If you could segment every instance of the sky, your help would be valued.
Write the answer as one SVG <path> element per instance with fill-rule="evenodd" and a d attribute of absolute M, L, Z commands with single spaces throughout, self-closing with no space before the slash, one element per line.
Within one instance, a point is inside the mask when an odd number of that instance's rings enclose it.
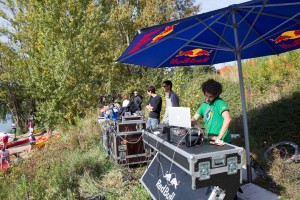
<path fill-rule="evenodd" d="M 200 13 L 203 13 L 218 9 L 226 7 L 233 4 L 237 4 L 249 1 L 251 0 L 196 0 L 196 4 L 201 4 L 201 9 Z"/>
<path fill-rule="evenodd" d="M 201 4 L 201 10 L 199 14 L 207 12 L 218 9 L 226 7 L 233 4 L 237 4 L 249 1 L 251 0 L 196 0 L 196 4 Z M 232 62 L 224 63 L 214 65 L 215 68 L 218 69 L 226 65 L 235 65 L 236 63 L 236 61 Z"/>

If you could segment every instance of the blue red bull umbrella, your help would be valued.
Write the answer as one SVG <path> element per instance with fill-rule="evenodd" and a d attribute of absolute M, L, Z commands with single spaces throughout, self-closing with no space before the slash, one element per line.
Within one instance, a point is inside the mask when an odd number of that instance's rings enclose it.
<path fill-rule="evenodd" d="M 119 62 L 147 66 L 153 68 L 160 68 L 180 66 L 201 65 L 210 65 L 232 61 L 237 61 L 239 75 L 242 104 L 244 132 L 247 163 L 247 177 L 251 183 L 250 156 L 250 152 L 244 88 L 241 59 L 245 59 L 279 54 L 300 48 L 300 0 L 254 0 L 245 3 L 233 5 L 228 7 L 159 25 L 142 29 L 138 33 L 125 51 L 116 61 Z"/>

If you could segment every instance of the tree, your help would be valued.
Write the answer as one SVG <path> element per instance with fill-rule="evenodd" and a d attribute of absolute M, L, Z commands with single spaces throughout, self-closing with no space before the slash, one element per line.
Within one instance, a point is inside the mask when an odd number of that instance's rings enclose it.
<path fill-rule="evenodd" d="M 165 70 L 151 70 L 145 67 L 114 64 L 114 62 L 133 38 L 138 27 L 143 27 L 191 15 L 197 12 L 199 8 L 193 5 L 194 0 L 162 0 L 156 1 L 116 0 L 112 1 L 104 0 L 95 1 L 83 0 L 71 0 L 63 1 L 51 0 L 45 1 L 33 0 L 29 1 L 7 0 L 0 3 L 6 6 L 7 10 L 0 13 L 2 17 L 10 23 L 12 28 L 2 28 L 0 32 L 6 35 L 16 56 L 11 56 L 12 63 L 11 68 L 20 72 L 18 83 L 22 86 L 23 98 L 19 105 L 30 102 L 29 107 L 25 113 L 34 113 L 39 121 L 43 122 L 48 128 L 67 122 L 74 125 L 76 117 L 84 115 L 86 109 L 94 105 L 99 94 L 112 94 L 132 91 L 137 88 L 146 88 L 145 83 L 159 85 Z"/>

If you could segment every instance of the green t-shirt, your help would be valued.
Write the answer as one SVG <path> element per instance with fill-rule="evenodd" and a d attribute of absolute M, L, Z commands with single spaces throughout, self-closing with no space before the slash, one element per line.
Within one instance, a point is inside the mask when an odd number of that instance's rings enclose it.
<path fill-rule="evenodd" d="M 222 115 L 223 111 L 229 111 L 229 109 L 226 103 L 221 98 L 217 98 L 211 105 L 205 102 L 201 104 L 197 112 L 196 113 L 201 116 L 204 120 L 204 122 L 208 136 L 217 136 L 219 133 L 222 127 L 224 119 Z M 222 140 L 226 142 L 231 142 L 231 137 L 230 132 L 228 129 L 223 136 Z"/>

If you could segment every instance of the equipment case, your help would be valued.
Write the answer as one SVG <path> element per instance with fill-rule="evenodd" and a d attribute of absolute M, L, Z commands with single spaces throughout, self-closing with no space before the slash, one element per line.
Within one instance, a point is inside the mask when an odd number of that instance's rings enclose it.
<path fill-rule="evenodd" d="M 139 120 L 135 120 L 131 121 L 124 121 L 115 123 L 114 131 L 109 134 L 109 145 L 110 157 L 112 161 L 116 164 L 123 165 L 127 165 L 143 163 L 150 161 L 153 157 L 155 153 L 153 149 L 149 148 L 145 148 L 142 137 L 142 129 L 146 127 L 145 121 Z"/>
<path fill-rule="evenodd" d="M 175 165 L 183 173 L 191 177 L 186 184 L 190 185 L 192 190 L 218 186 L 225 195 L 225 199 L 233 199 L 237 192 L 242 181 L 242 176 L 243 152 L 244 152 L 243 148 L 232 145 L 227 143 L 223 146 L 212 145 L 208 143 L 203 143 L 199 145 L 191 147 L 187 147 L 179 142 L 178 144 L 176 143 L 167 142 L 167 137 L 165 133 L 159 136 L 145 130 L 143 132 L 143 137 L 144 143 L 156 150 L 163 158 L 167 159 L 170 165 Z M 147 179 L 143 179 L 143 177 L 147 176 L 147 171 L 141 179 L 145 187 L 147 184 Z M 154 159 L 152 163 L 158 159 Z M 180 181 L 177 177 L 176 181 Z"/>

